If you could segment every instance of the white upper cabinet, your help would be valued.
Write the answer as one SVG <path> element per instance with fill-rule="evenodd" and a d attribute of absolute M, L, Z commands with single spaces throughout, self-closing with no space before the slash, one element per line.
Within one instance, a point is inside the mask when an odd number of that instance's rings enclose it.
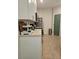
<path fill-rule="evenodd" d="M 37 10 L 37 4 L 36 0 L 19 0 L 18 5 L 18 18 L 21 19 L 30 19 L 35 20 L 35 14 Z"/>
<path fill-rule="evenodd" d="M 18 0 L 18 18 L 20 19 L 24 19 L 28 18 L 28 0 Z"/>
<path fill-rule="evenodd" d="M 30 0 L 33 2 L 29 3 L 29 9 L 28 7 L 29 11 L 29 18 L 35 20 L 35 14 L 37 10 L 37 4 L 34 2 L 37 0 L 32 0 L 34 1 Z"/>

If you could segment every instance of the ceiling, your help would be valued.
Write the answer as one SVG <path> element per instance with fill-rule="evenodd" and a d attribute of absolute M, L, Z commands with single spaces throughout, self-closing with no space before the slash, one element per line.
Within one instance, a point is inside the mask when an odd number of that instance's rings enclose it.
<path fill-rule="evenodd" d="M 61 0 L 43 0 L 43 3 L 40 2 L 40 0 L 37 0 L 37 8 L 51 8 L 61 5 Z"/>

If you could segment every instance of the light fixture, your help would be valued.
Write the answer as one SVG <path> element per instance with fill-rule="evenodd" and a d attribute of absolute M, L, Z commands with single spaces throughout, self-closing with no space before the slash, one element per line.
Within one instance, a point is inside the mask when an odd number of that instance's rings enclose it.
<path fill-rule="evenodd" d="M 43 3 L 43 0 L 40 0 L 41 3 Z"/>
<path fill-rule="evenodd" d="M 31 1 L 33 0 L 29 0 L 29 3 L 33 2 Z"/>
<path fill-rule="evenodd" d="M 38 1 L 34 0 L 35 5 L 37 2 Z"/>
<path fill-rule="evenodd" d="M 37 3 L 36 0 L 28 0 L 29 3 L 33 3 L 36 4 Z"/>

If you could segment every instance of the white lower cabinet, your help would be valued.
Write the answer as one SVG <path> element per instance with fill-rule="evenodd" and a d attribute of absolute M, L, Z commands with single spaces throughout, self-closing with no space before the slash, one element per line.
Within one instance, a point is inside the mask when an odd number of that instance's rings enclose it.
<path fill-rule="evenodd" d="M 41 36 L 20 36 L 18 42 L 18 59 L 42 59 L 42 49 Z"/>

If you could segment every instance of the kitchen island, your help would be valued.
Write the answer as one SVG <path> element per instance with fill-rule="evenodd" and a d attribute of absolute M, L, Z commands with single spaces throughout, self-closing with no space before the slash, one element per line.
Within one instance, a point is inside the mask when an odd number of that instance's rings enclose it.
<path fill-rule="evenodd" d="M 42 35 L 38 32 L 42 32 L 40 31 L 33 34 L 29 35 L 19 35 L 19 39 L 18 42 L 19 40 L 18 45 L 19 49 L 18 47 L 18 52 L 19 56 L 18 54 L 19 59 L 42 59 Z M 36 35 L 36 33 L 37 33 L 37 34 Z"/>

